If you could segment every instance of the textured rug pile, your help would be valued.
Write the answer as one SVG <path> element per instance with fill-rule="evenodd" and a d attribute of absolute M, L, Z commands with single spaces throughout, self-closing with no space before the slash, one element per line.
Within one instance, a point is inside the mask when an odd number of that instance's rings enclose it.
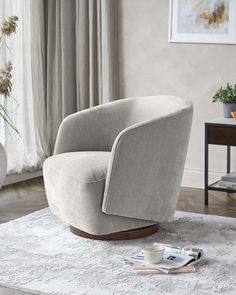
<path fill-rule="evenodd" d="M 69 232 L 68 227 L 56 217 L 50 213 L 49 209 L 45 209 L 19 219 L 0 225 L 0 285 L 27 290 L 42 294 L 134 294 L 220 294 L 236 294 L 236 219 L 220 217 L 177 212 L 174 222 L 167 224 L 161 224 L 158 232 L 150 237 L 129 241 L 120 241 L 112 242 L 87 240 L 76 236 Z M 195 246 L 203 249 L 205 253 L 205 259 L 197 265 L 197 272 L 192 274 L 152 275 L 145 275 L 141 276 L 135 275 L 130 266 L 124 263 L 123 257 L 137 253 L 141 248 L 152 242 L 156 242 Z"/>

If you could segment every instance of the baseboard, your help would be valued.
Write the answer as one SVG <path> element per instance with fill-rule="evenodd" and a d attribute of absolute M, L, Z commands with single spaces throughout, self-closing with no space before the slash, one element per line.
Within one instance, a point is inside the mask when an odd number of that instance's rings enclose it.
<path fill-rule="evenodd" d="M 4 183 L 3 186 L 20 182 L 35 178 L 42 176 L 42 170 L 37 170 L 39 171 L 29 172 L 21 173 L 17 174 L 13 174 L 7 175 Z"/>
<path fill-rule="evenodd" d="M 185 169 L 182 181 L 182 186 L 185 187 L 201 188 L 202 190 L 204 187 L 204 171 L 199 169 Z M 223 172 L 209 171 L 209 183 L 211 183 L 217 181 L 221 176 L 225 174 L 225 172 Z"/>

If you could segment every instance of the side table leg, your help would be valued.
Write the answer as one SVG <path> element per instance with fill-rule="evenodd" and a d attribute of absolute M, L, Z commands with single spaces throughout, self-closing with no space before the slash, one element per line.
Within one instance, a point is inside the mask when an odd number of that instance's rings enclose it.
<path fill-rule="evenodd" d="M 230 173 L 231 169 L 231 147 L 229 146 L 227 146 L 227 173 Z"/>
<path fill-rule="evenodd" d="M 208 206 L 208 165 L 209 161 L 208 156 L 209 152 L 208 143 L 208 128 L 205 124 L 205 153 L 204 170 L 204 198 L 205 206 Z"/>
<path fill-rule="evenodd" d="M 231 147 L 229 146 L 227 146 L 227 173 L 230 173 L 231 169 Z M 228 191 L 227 194 L 228 198 L 230 195 L 230 194 Z"/>

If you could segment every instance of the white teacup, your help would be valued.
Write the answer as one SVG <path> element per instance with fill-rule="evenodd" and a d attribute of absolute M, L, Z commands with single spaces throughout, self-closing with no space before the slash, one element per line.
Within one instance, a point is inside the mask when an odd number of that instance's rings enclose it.
<path fill-rule="evenodd" d="M 152 245 L 148 246 L 143 249 L 144 257 L 145 261 L 152 264 L 160 262 L 162 260 L 165 248 L 162 246 L 155 244 L 157 245 Z"/>

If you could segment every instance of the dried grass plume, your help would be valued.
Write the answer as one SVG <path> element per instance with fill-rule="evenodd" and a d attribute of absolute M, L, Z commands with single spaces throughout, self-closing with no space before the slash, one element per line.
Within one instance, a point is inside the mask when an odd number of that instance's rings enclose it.
<path fill-rule="evenodd" d="M 2 25 L 0 29 L 0 37 L 1 39 L 4 35 L 5 36 L 9 37 L 11 34 L 16 32 L 18 17 L 16 16 L 12 16 L 10 17 L 2 23 Z"/>

